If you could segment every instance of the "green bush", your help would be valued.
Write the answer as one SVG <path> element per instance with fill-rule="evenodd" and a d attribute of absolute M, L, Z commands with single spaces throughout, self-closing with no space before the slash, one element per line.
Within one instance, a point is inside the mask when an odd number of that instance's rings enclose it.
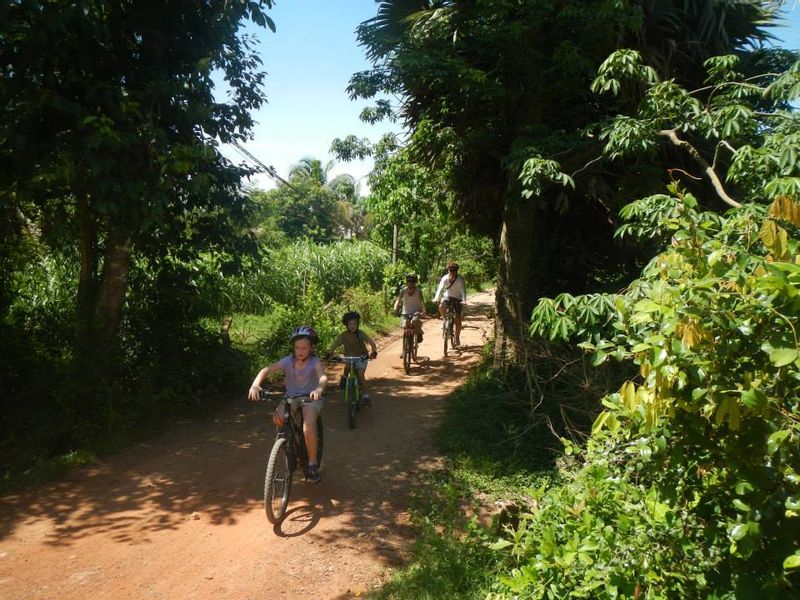
<path fill-rule="evenodd" d="M 800 593 L 800 344 L 797 333 L 800 315 L 800 203 L 779 196 L 769 209 L 749 204 L 724 216 L 699 212 L 694 197 L 672 188 L 677 197 L 661 196 L 636 202 L 624 212 L 631 218 L 647 214 L 653 226 L 668 230 L 670 243 L 626 293 L 611 297 L 561 298 L 558 302 L 543 300 L 534 312 L 532 331 L 558 337 L 580 336 L 598 364 L 615 358 L 636 363 L 641 374 L 602 401 L 606 410 L 597 417 L 580 468 L 573 469 L 571 486 L 555 488 L 542 499 L 543 509 L 531 516 L 512 542 L 515 561 L 500 583 L 496 598 L 556 596 L 626 598 L 643 597 L 783 598 Z M 568 455 L 578 451 L 567 441 Z M 654 209 L 663 217 L 652 220 Z"/>

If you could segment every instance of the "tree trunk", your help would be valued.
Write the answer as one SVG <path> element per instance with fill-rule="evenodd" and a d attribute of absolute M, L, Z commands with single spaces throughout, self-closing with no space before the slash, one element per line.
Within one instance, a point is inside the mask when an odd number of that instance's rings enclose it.
<path fill-rule="evenodd" d="M 80 268 L 76 306 L 76 347 L 79 354 L 83 354 L 92 342 L 92 321 L 97 290 L 97 224 L 90 210 L 88 199 L 82 195 L 78 200 L 77 206 L 79 227 L 79 242 Z"/>
<path fill-rule="evenodd" d="M 111 228 L 104 256 L 103 269 L 95 309 L 95 328 L 101 348 L 109 349 L 121 321 L 122 309 L 127 290 L 129 273 L 132 255 L 132 240 L 130 231 L 126 228 L 117 226 Z"/>
<path fill-rule="evenodd" d="M 519 198 L 509 193 L 502 217 L 500 241 L 500 262 L 498 272 L 498 284 L 496 296 L 495 343 L 494 362 L 496 367 L 504 368 L 524 355 L 524 345 L 527 340 L 533 289 L 538 274 L 534 272 L 536 263 L 533 259 L 534 251 L 537 246 L 537 236 L 536 231 L 537 211 L 532 201 Z"/>

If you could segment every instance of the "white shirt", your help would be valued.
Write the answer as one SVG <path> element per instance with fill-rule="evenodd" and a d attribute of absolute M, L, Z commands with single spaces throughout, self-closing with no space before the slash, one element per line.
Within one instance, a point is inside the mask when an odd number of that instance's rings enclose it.
<path fill-rule="evenodd" d="M 440 281 L 433 299 L 434 303 L 438 300 L 441 294 L 443 300 L 445 290 L 448 297 L 459 299 L 463 302 L 466 302 L 466 286 L 464 278 L 460 275 L 457 275 L 451 286 L 450 284 L 449 277 L 449 273 L 444 275 Z"/>
<path fill-rule="evenodd" d="M 405 286 L 401 292 L 402 306 L 402 314 L 412 314 L 416 312 L 424 312 L 424 307 L 421 292 L 419 288 L 416 288 L 413 294 L 409 295 Z"/>

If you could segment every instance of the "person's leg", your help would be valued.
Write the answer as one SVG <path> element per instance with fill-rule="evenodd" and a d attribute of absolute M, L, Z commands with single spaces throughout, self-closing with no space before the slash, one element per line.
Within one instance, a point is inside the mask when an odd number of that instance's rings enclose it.
<path fill-rule="evenodd" d="M 455 312 L 455 331 L 456 343 L 460 345 L 460 336 L 462 325 L 462 308 L 460 304 L 457 304 Z"/>
<path fill-rule="evenodd" d="M 318 453 L 318 443 L 317 418 L 319 414 L 319 410 L 311 404 L 304 404 L 302 409 L 303 411 L 303 431 L 308 457 L 307 479 L 312 482 L 317 483 L 322 480 L 319 472 L 317 451 Z"/>
<path fill-rule="evenodd" d="M 314 407 L 306 403 L 303 407 L 303 430 L 308 456 L 309 464 L 317 464 L 317 417 L 319 413 Z"/>
<path fill-rule="evenodd" d="M 417 343 L 421 343 L 423 339 L 422 323 L 420 317 L 416 316 L 412 319 L 412 323 L 414 327 Z"/>
<path fill-rule="evenodd" d="M 444 302 L 440 302 L 439 305 L 439 315 L 442 320 L 443 318 L 444 320 L 446 307 Z"/>

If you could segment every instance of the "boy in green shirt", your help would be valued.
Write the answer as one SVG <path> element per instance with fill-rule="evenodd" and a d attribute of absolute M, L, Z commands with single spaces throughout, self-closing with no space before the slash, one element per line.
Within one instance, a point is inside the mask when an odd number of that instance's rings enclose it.
<path fill-rule="evenodd" d="M 344 313 L 342 320 L 347 329 L 336 337 L 330 349 L 330 354 L 340 347 L 344 347 L 344 354 L 348 356 L 364 356 L 368 354 L 367 345 L 371 347 L 368 358 L 373 359 L 377 357 L 377 347 L 373 340 L 360 330 L 360 315 L 357 311 Z M 365 372 L 368 360 L 365 358 L 356 363 L 356 373 L 362 395 L 361 401 L 363 406 L 369 406 L 371 402 L 369 396 L 366 392 L 365 377 Z"/>

